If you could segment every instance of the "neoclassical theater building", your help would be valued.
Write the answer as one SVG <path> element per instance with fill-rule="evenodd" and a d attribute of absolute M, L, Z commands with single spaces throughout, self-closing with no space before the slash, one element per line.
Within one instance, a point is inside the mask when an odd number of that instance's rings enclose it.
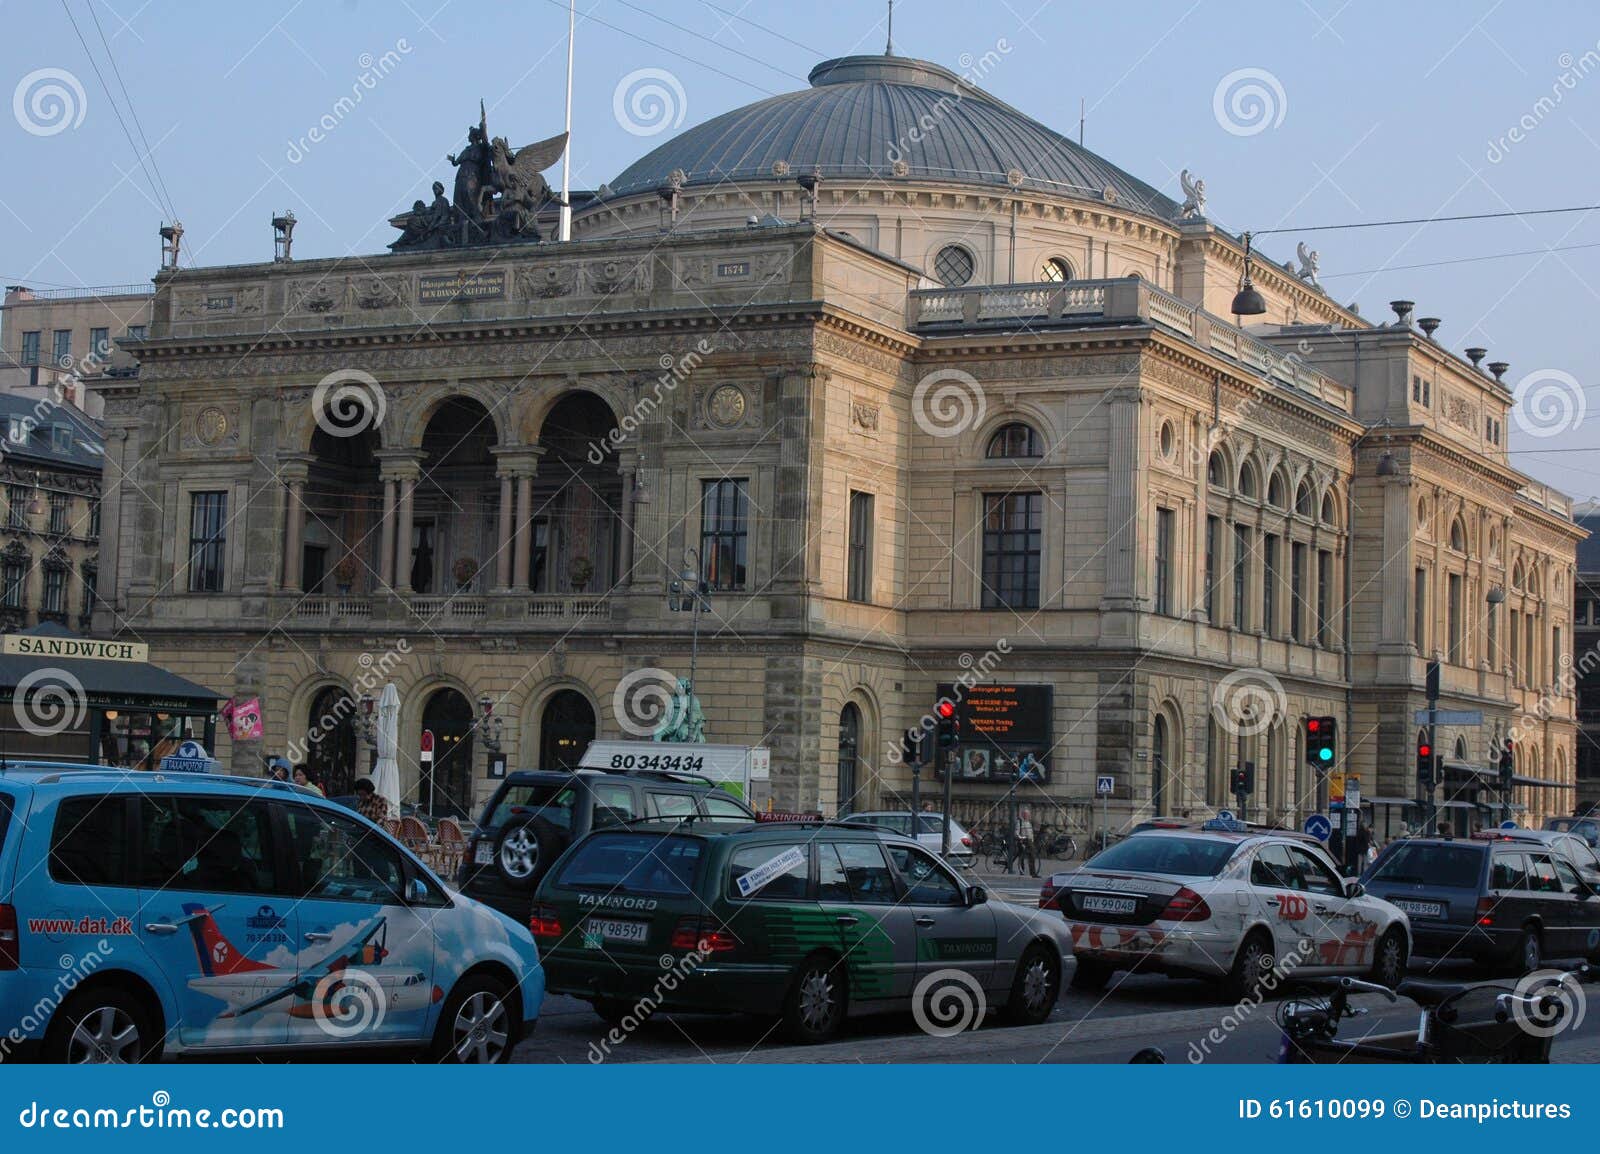
<path fill-rule="evenodd" d="M 1228 770 L 1255 766 L 1250 815 L 1296 820 L 1325 803 L 1327 783 L 1304 760 L 1303 718 L 1337 718 L 1340 760 L 1391 830 L 1416 792 L 1415 754 L 1428 660 L 1442 661 L 1442 709 L 1482 712 L 1483 724 L 1439 728 L 1446 773 L 1439 814 L 1462 830 L 1499 815 L 1490 773 L 1498 740 L 1516 736 L 1516 806 L 1530 819 L 1571 807 L 1575 734 L 1570 665 L 1576 529 L 1567 498 L 1521 475 L 1508 460 L 1506 365 L 1450 352 L 1408 308 L 1368 320 L 1320 291 L 1314 270 L 1255 260 L 1266 315 L 1229 317 L 1244 270 L 1244 244 L 1205 219 L 1203 192 L 1180 203 L 938 65 L 892 56 L 853 56 L 818 65 L 808 88 L 719 115 L 670 139 L 576 205 L 571 240 L 411 247 L 370 256 L 162 270 L 135 378 L 104 381 L 107 469 L 97 631 L 146 639 L 159 665 L 263 707 L 266 739 L 216 751 L 238 773 L 296 745 L 340 793 L 370 755 L 351 703 L 375 666 L 398 686 L 405 788 L 425 794 L 416 751 L 424 728 L 436 734 L 435 807 L 467 810 L 491 789 L 490 744 L 515 768 L 572 763 L 589 741 L 635 735 L 617 686 L 642 668 L 693 679 L 713 741 L 769 747 L 775 806 L 827 811 L 902 803 L 911 785 L 898 740 L 948 686 L 970 707 L 952 787 L 959 813 L 976 820 L 1004 797 L 1012 766 L 1029 753 L 1040 772 L 1023 790 L 1048 817 L 1112 778 L 1112 819 L 1228 807 Z M 708 613 L 673 610 L 670 584 L 689 563 L 709 585 Z"/>

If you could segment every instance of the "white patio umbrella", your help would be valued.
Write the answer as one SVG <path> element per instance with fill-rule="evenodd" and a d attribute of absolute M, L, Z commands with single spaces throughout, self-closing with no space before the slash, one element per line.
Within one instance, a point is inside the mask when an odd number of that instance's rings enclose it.
<path fill-rule="evenodd" d="M 397 760 L 400 702 L 397 688 L 391 682 L 384 685 L 377 708 L 377 761 L 372 775 L 376 794 L 385 799 L 390 817 L 398 817 L 400 812 L 400 778 Z"/>

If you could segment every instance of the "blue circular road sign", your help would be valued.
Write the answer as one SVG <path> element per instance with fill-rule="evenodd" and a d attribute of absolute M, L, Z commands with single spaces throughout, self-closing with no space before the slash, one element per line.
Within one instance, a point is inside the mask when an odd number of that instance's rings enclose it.
<path fill-rule="evenodd" d="M 1322 841 L 1327 841 L 1331 835 L 1332 827 L 1330 819 L 1321 813 L 1316 813 L 1307 817 L 1302 826 L 1305 833 Z"/>

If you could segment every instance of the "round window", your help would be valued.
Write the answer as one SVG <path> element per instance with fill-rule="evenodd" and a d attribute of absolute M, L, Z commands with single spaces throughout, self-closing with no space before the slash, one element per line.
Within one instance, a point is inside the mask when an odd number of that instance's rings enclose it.
<path fill-rule="evenodd" d="M 1161 455 L 1165 458 L 1171 458 L 1174 449 L 1175 435 L 1173 425 L 1169 420 L 1162 424 L 1159 434 L 1159 444 Z"/>
<path fill-rule="evenodd" d="M 975 263 L 972 254 L 962 246 L 952 244 L 940 249 L 935 259 L 934 272 L 940 283 L 947 287 L 957 287 L 970 282 L 975 270 Z"/>

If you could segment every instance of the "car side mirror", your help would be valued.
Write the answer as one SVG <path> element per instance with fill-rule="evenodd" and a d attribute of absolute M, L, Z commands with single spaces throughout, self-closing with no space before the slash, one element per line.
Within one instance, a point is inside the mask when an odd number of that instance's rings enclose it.
<path fill-rule="evenodd" d="M 988 893 L 985 887 L 981 885 L 975 884 L 968 886 L 966 894 L 966 903 L 969 908 L 988 902 Z"/>
<path fill-rule="evenodd" d="M 1346 883 L 1345 888 L 1345 894 L 1346 898 L 1353 899 L 1361 896 L 1366 892 L 1363 883 L 1353 880 Z"/>
<path fill-rule="evenodd" d="M 407 904 L 419 904 L 427 899 L 427 889 L 425 885 L 420 879 L 412 878 L 408 882 L 405 888 L 404 898 Z"/>

